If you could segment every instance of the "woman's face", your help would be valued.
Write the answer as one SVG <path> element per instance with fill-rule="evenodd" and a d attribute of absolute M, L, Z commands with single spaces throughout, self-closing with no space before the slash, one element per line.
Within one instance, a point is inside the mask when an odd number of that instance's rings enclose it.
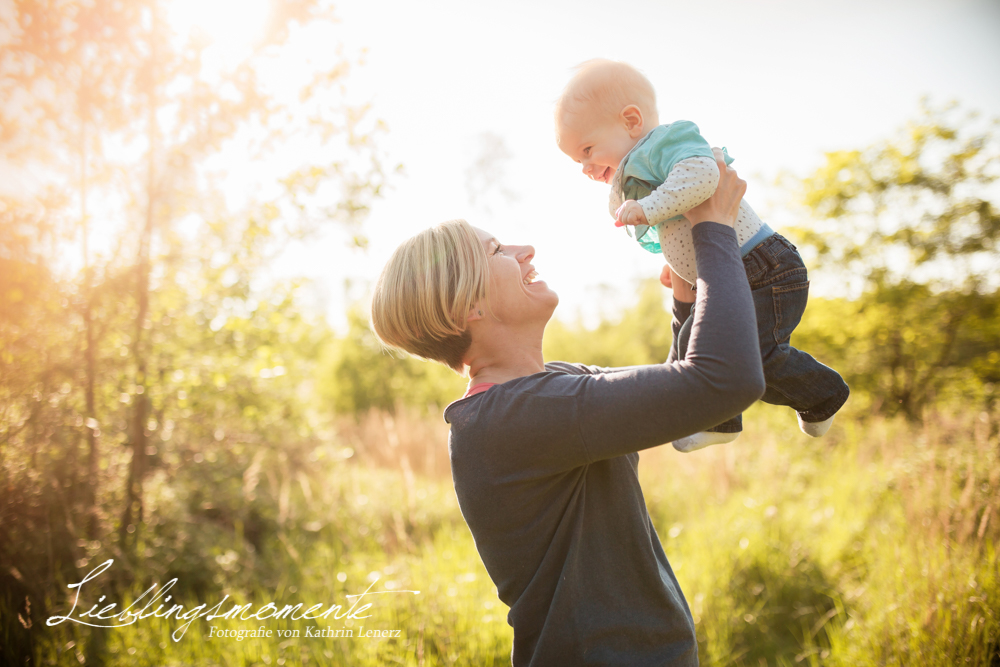
<path fill-rule="evenodd" d="M 488 257 L 490 272 L 490 284 L 489 288 L 490 310 L 495 318 L 507 324 L 523 324 L 537 321 L 543 326 L 550 318 L 558 302 L 558 295 L 548 287 L 544 281 L 536 280 L 536 271 L 531 261 L 534 256 L 534 249 L 531 245 L 517 246 L 502 244 L 488 232 L 475 228 Z M 484 317 L 489 318 L 490 314 L 484 307 Z"/>

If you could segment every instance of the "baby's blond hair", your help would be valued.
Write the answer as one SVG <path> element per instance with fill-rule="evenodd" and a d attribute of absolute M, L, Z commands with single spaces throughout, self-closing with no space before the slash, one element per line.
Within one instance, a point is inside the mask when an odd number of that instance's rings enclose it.
<path fill-rule="evenodd" d="M 573 117 L 585 110 L 596 110 L 599 115 L 610 120 L 616 118 L 626 106 L 634 105 L 639 108 L 647 125 L 652 128 L 658 124 L 655 90 L 649 80 L 636 68 L 626 63 L 604 59 L 592 59 L 575 66 L 575 73 L 568 83 L 557 101 L 555 110 L 557 129 L 560 125 L 573 126 Z"/>
<path fill-rule="evenodd" d="M 452 220 L 423 231 L 404 242 L 397 248 L 383 269 L 374 288 L 371 310 L 371 327 L 382 343 L 427 359 L 438 361 L 461 373 L 464 369 L 463 359 L 472 343 L 467 318 L 474 303 L 486 301 L 489 273 L 486 252 L 474 228 L 464 220 Z"/>

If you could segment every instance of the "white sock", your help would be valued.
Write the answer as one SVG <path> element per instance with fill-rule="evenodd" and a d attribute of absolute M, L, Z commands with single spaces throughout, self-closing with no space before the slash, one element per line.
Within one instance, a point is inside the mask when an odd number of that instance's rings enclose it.
<path fill-rule="evenodd" d="M 739 438 L 740 432 L 731 433 L 705 432 L 701 432 L 675 440 L 672 444 L 675 449 L 681 452 L 690 452 L 707 447 L 711 445 L 729 443 Z"/>
<path fill-rule="evenodd" d="M 819 422 L 806 422 L 798 415 L 798 419 L 799 426 L 802 432 L 812 437 L 821 437 L 828 431 L 834 420 L 835 415 L 834 415 L 823 421 Z"/>

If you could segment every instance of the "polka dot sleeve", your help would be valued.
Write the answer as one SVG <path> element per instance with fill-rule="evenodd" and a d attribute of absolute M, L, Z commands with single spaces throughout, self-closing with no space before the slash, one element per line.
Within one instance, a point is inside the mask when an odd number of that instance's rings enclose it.
<path fill-rule="evenodd" d="M 705 201 L 713 194 L 718 184 L 720 176 L 716 160 L 706 157 L 692 157 L 680 161 L 672 168 L 665 181 L 646 197 L 639 201 L 650 225 L 655 225 L 682 214 Z"/>
<path fill-rule="evenodd" d="M 663 255 L 666 261 L 680 277 L 693 285 L 697 277 L 697 269 L 691 227 L 687 219 L 682 218 L 658 224 L 657 231 Z M 764 224 L 755 212 L 745 200 L 741 200 L 738 214 L 734 226 L 738 243 L 741 248 L 757 233 Z"/>

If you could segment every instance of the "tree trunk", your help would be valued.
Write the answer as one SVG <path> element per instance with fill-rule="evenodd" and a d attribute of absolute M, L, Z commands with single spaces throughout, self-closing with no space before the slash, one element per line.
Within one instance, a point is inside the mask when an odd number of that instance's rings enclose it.
<path fill-rule="evenodd" d="M 84 93 L 81 82 L 79 105 L 80 131 L 80 207 L 83 259 L 84 263 L 83 316 L 85 331 L 85 407 L 87 442 L 88 447 L 86 496 L 84 500 L 87 514 L 85 529 L 87 537 L 92 540 L 98 536 L 98 515 L 97 506 L 98 480 L 98 453 L 97 434 L 98 422 L 96 412 L 95 387 L 96 381 L 96 359 L 93 317 L 93 291 L 92 268 L 89 255 L 89 225 L 87 209 L 87 139 L 86 132 L 88 111 L 83 97 Z"/>
<path fill-rule="evenodd" d="M 132 353 L 136 364 L 134 386 L 133 411 L 130 429 L 129 445 L 132 452 L 126 489 L 124 511 L 120 528 L 120 542 L 125 546 L 130 525 L 143 520 L 142 481 L 145 473 L 146 439 L 146 423 L 148 419 L 147 376 L 147 359 L 144 338 L 145 325 L 149 307 L 150 249 L 154 215 L 153 164 L 151 144 L 150 149 L 147 212 L 139 247 L 137 267 L 137 311 L 135 323 L 135 336 Z"/>
<path fill-rule="evenodd" d="M 144 477 L 147 445 L 146 428 L 148 419 L 149 405 L 147 389 L 147 347 L 144 343 L 144 335 L 149 308 L 149 289 L 151 266 L 150 256 L 157 198 L 155 163 L 158 134 L 157 130 L 156 61 L 157 55 L 156 42 L 157 18 L 154 6 L 150 32 L 150 56 L 147 75 L 147 138 L 148 142 L 147 165 L 147 203 L 143 228 L 138 248 L 136 293 L 138 310 L 136 316 L 135 336 L 132 353 L 136 364 L 134 401 L 129 443 L 132 453 L 126 487 L 124 510 L 119 531 L 119 540 L 123 553 L 129 554 L 131 550 L 128 535 L 138 529 L 143 520 L 142 482 Z"/>

